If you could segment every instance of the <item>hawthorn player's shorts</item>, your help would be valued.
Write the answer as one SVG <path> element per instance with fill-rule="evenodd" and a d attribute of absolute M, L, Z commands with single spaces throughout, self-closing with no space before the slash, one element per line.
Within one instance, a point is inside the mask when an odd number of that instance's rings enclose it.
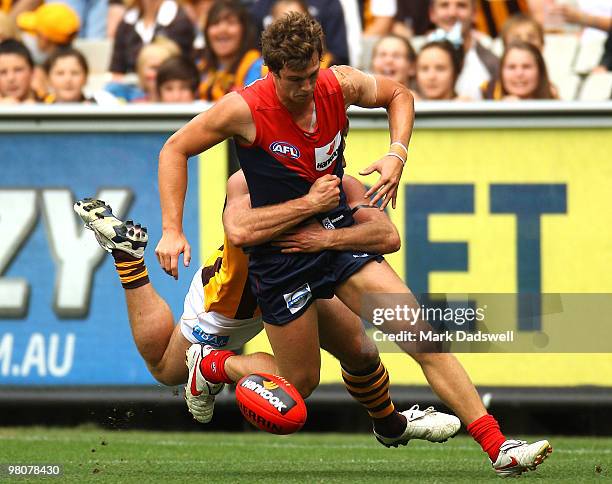
<path fill-rule="evenodd" d="M 192 343 L 200 343 L 212 346 L 217 349 L 237 350 L 258 334 L 264 327 L 260 316 L 248 319 L 232 319 L 213 311 L 205 311 L 205 296 L 202 284 L 202 266 L 194 276 L 188 292 L 185 298 L 183 313 L 179 322 L 183 336 Z"/>
<path fill-rule="evenodd" d="M 379 262 L 385 260 L 380 255 L 361 252 L 333 251 L 326 251 L 313 254 L 250 254 L 249 275 L 252 289 L 262 313 L 262 319 L 267 323 L 280 326 L 288 323 L 301 316 L 315 299 L 331 299 L 334 295 L 336 286 L 347 279 L 372 260 Z"/>

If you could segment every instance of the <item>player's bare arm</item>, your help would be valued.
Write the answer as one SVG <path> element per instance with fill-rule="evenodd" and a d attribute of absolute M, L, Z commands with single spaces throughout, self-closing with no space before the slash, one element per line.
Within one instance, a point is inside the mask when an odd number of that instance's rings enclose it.
<path fill-rule="evenodd" d="M 228 138 L 233 137 L 245 143 L 251 143 L 255 137 L 255 129 L 249 107 L 239 95 L 233 93 L 226 96 L 208 110 L 200 114 L 169 138 L 160 152 L 158 174 L 161 207 L 162 211 L 162 237 L 155 251 L 160 264 L 165 271 L 176 279 L 178 278 L 178 259 L 180 254 L 184 252 L 184 265 L 188 266 L 191 258 L 190 247 L 183 231 L 182 223 L 188 173 L 187 162 L 188 158 L 203 152 Z"/>
<path fill-rule="evenodd" d="M 327 230 L 317 223 L 310 224 L 284 233 L 278 240 L 277 246 L 283 247 L 282 253 L 317 252 L 328 249 L 335 250 L 347 250 L 360 251 L 383 254 L 395 252 L 400 249 L 401 241 L 397 229 L 385 213 L 364 203 L 365 186 L 355 178 L 345 175 L 343 179 L 343 186 L 349 206 L 358 209 L 354 214 L 356 224 L 350 227 L 331 230 Z"/>
<path fill-rule="evenodd" d="M 360 172 L 361 175 L 367 175 L 376 171 L 380 173 L 380 178 L 365 195 L 366 198 L 375 194 L 370 202 L 372 206 L 382 199 L 381 211 L 391 200 L 393 209 L 396 205 L 397 190 L 408 151 L 408 145 L 411 137 L 414 121 L 414 100 L 412 95 L 406 87 L 385 77 L 366 74 L 349 66 L 337 66 L 332 69 L 342 88 L 346 106 L 354 105 L 368 108 L 383 107 L 388 111 L 391 143 L 386 155 Z"/>
<path fill-rule="evenodd" d="M 242 171 L 238 171 L 228 180 L 227 189 L 227 202 L 223 217 L 224 228 L 230 242 L 238 247 L 256 245 L 263 243 L 276 237 L 282 233 L 318 213 L 328 211 L 336 207 L 339 202 L 340 188 L 339 190 L 340 179 L 334 175 L 325 175 L 316 180 L 308 194 L 300 198 L 279 204 L 256 208 L 251 208 L 249 192 L 245 177 Z"/>

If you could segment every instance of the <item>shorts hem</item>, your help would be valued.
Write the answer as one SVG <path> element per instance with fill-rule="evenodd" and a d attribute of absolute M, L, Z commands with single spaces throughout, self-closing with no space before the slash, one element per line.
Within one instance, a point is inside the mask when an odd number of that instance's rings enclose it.
<path fill-rule="evenodd" d="M 344 282 L 362 268 L 371 262 L 375 262 L 380 263 L 385 260 L 382 255 L 373 255 L 373 256 L 365 260 L 361 263 L 353 265 L 345 271 L 343 273 L 336 281 L 336 286 Z"/>
<path fill-rule="evenodd" d="M 269 324 L 275 326 L 284 326 L 297 319 L 319 298 L 310 297 L 312 298 L 301 308 L 295 313 L 291 313 L 281 320 L 273 321 L 267 321 L 264 314 L 262 314 L 262 319 L 265 324 Z"/>

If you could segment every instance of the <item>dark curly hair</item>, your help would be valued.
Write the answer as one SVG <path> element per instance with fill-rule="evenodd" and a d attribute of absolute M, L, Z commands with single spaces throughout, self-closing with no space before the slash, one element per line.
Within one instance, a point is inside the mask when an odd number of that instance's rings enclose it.
<path fill-rule="evenodd" d="M 324 48 L 324 35 L 320 24 L 309 15 L 295 12 L 291 12 L 271 24 L 262 34 L 262 51 L 264 60 L 269 69 L 277 75 L 284 66 L 294 70 L 303 70 L 308 66 L 315 52 L 321 59 Z"/>

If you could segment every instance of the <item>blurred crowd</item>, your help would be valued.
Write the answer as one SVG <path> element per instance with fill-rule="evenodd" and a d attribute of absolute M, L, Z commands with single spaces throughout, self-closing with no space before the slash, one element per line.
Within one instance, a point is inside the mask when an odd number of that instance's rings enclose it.
<path fill-rule="evenodd" d="M 599 39 L 598 59 L 583 76 L 609 76 L 612 69 L 612 0 L 445 0 L 64 0 L 60 1 L 20 0 L 0 0 L 0 103 L 93 103 L 107 105 L 126 103 L 213 101 L 266 75 L 267 71 L 259 50 L 259 36 L 270 22 L 292 10 L 313 16 L 321 23 L 326 37 L 326 50 L 321 65 L 347 64 L 391 78 L 409 87 L 418 100 L 519 100 L 560 98 L 559 88 L 550 77 L 544 50 L 551 35 L 569 35 L 588 43 L 591 37 Z M 109 45 L 108 64 L 102 82 L 90 83 L 90 65 L 99 63 L 105 49 L 82 51 L 78 46 Z M 557 56 L 571 55 L 562 51 Z"/>

